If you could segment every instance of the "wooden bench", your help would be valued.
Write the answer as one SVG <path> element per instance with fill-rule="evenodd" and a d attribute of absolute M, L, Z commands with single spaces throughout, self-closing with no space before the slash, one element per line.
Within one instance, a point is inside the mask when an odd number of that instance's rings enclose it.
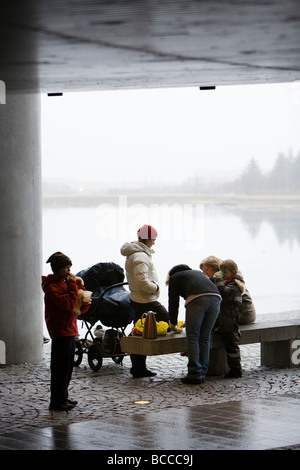
<path fill-rule="evenodd" d="M 261 365 L 282 368 L 300 367 L 300 342 L 295 342 L 295 340 L 300 339 L 300 319 L 259 322 L 249 325 L 244 325 L 240 326 L 241 337 L 240 338 L 240 345 L 259 343 L 261 344 Z M 187 340 L 185 332 L 175 334 L 171 332 L 164 336 L 160 336 L 153 340 L 137 336 L 129 336 L 121 338 L 121 344 L 122 352 L 126 353 L 146 355 L 146 356 L 177 353 L 187 350 Z M 208 375 L 218 376 L 226 374 L 228 369 L 226 353 L 221 336 L 217 333 L 213 333 L 211 338 L 210 362 Z M 299 353 L 297 354 L 298 347 Z"/>

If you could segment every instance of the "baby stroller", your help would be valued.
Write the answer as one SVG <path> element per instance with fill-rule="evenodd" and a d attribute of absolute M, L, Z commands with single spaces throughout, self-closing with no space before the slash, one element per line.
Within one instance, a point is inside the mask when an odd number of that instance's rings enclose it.
<path fill-rule="evenodd" d="M 84 339 L 75 339 L 75 352 L 74 365 L 79 366 L 83 357 L 83 353 L 87 352 L 89 365 L 93 371 L 97 371 L 102 367 L 103 357 L 111 357 L 115 363 L 121 364 L 125 355 L 121 350 L 120 341 L 121 337 L 125 335 L 125 329 L 133 320 L 134 316 L 133 311 L 130 305 L 130 293 L 123 287 L 129 283 L 124 282 L 124 271 L 120 266 L 111 262 L 109 263 L 99 263 L 85 270 L 80 271 L 75 275 L 82 278 L 86 289 L 93 292 L 91 305 L 87 313 L 78 316 L 78 319 L 83 321 L 87 329 L 87 332 Z M 110 329 L 104 330 L 99 324 L 94 335 L 91 330 L 98 321 Z M 91 340 L 87 338 L 90 336 Z"/>

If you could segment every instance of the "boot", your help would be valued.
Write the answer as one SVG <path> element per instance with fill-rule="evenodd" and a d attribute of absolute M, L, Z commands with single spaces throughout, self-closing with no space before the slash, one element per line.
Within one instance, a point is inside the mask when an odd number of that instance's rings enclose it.
<path fill-rule="evenodd" d="M 238 378 L 242 376 L 241 358 L 239 353 L 233 355 L 228 354 L 227 357 L 228 365 L 230 369 L 228 373 L 225 376 L 225 378 Z"/>
<path fill-rule="evenodd" d="M 229 370 L 229 371 L 225 376 L 225 378 L 237 378 L 242 377 L 242 368 L 233 368 Z"/>
<path fill-rule="evenodd" d="M 129 356 L 131 357 L 132 366 L 130 370 L 130 372 L 133 376 L 135 378 L 156 376 L 157 374 L 156 373 L 151 371 L 146 368 L 146 356 L 140 355 L 133 355 Z"/>

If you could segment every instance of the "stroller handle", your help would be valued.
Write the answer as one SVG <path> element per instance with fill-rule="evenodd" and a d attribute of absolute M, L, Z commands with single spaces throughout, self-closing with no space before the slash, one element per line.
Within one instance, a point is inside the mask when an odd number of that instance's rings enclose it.
<path fill-rule="evenodd" d="M 110 290 L 115 287 L 123 286 L 124 285 L 128 285 L 128 282 L 124 282 L 115 284 L 112 285 L 107 287 L 100 295 L 101 296 L 95 297 L 91 297 L 92 300 L 97 300 L 99 301 L 102 297 L 103 299 L 104 294 Z"/>

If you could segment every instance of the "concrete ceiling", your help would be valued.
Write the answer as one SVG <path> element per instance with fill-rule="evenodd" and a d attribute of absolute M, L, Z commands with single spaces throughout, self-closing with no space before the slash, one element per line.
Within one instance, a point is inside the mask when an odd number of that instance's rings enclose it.
<path fill-rule="evenodd" d="M 0 80 L 4 80 L 7 91 L 34 92 L 55 92 L 142 88 L 249 84 L 300 81 L 300 0 L 231 1 L 175 0 L 2 0 L 0 22 Z"/>

